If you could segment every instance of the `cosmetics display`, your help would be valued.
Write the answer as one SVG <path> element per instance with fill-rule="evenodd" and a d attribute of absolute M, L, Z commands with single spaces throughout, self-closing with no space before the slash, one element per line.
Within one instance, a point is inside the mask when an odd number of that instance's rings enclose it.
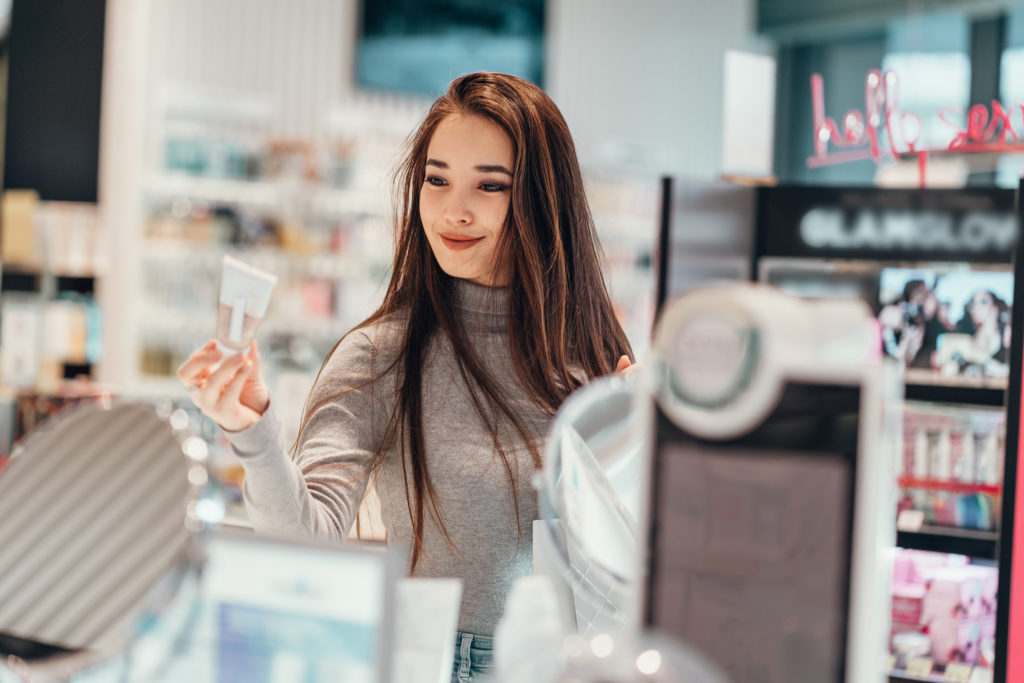
<path fill-rule="evenodd" d="M 875 315 L 879 336 L 878 353 L 903 374 L 906 401 L 892 467 L 898 488 L 896 545 L 902 550 L 892 593 L 893 625 L 891 680 L 983 680 L 1000 664 L 993 648 L 994 623 L 1007 603 L 991 598 L 999 573 L 992 564 L 1009 546 L 1002 517 L 1009 494 L 1004 494 L 1004 456 L 1013 427 L 1003 407 L 1010 369 L 1011 323 L 1015 281 L 1009 258 L 1018 232 L 1013 191 L 990 188 L 931 190 L 786 186 L 758 189 L 752 264 L 757 278 L 799 297 L 861 300 Z M 952 603 L 949 595 L 983 585 L 985 612 Z M 960 557 L 927 572 L 907 569 L 930 563 L 920 551 L 935 551 L 935 557 Z"/>
<path fill-rule="evenodd" d="M 969 563 L 968 557 L 956 555 L 909 550 L 899 550 L 895 558 L 892 579 L 891 648 L 894 669 L 904 671 L 932 664 L 936 673 L 956 665 L 991 669 L 994 663 L 996 598 L 998 574 L 996 567 Z"/>
<path fill-rule="evenodd" d="M 898 457 L 896 470 L 900 489 L 899 511 L 914 510 L 922 512 L 924 524 L 964 529 L 993 530 L 997 529 L 1000 512 L 1003 455 L 1005 448 L 1005 412 L 996 409 L 960 407 L 908 402 L 904 408 L 902 457 Z"/>
<path fill-rule="evenodd" d="M 96 298 L 98 282 L 106 268 L 103 252 L 103 237 L 95 205 L 41 201 L 33 191 L 5 191 L 0 202 L 3 224 L 1 251 L 3 258 L 0 286 L 0 380 L 6 389 L 56 393 L 61 382 L 67 379 L 90 378 L 103 353 L 103 315 Z"/>

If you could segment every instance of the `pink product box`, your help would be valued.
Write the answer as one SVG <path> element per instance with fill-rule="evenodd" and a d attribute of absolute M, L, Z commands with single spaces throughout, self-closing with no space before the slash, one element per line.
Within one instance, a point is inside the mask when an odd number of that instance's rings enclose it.
<path fill-rule="evenodd" d="M 936 621 L 949 620 L 977 620 L 993 614 L 995 610 L 997 569 L 993 568 L 969 565 L 968 566 L 940 568 L 932 569 L 927 575 L 926 590 L 922 603 L 921 623 L 929 624 Z"/>
<path fill-rule="evenodd" d="M 938 664 L 945 665 L 951 662 L 963 662 L 971 665 L 978 663 L 984 635 L 990 629 L 994 630 L 994 616 L 979 620 L 958 620 L 952 619 L 936 620 L 929 624 L 925 630 L 932 642 L 931 658 Z"/>
<path fill-rule="evenodd" d="M 924 586 L 917 584 L 894 584 L 892 591 L 891 619 L 894 633 L 910 630 L 919 630 L 920 628 L 925 590 Z M 910 627 L 897 629 L 897 625 Z"/>
<path fill-rule="evenodd" d="M 912 550 L 900 550 L 895 557 L 893 573 L 893 585 L 910 584 L 924 586 L 931 571 L 938 568 L 966 566 L 967 558 L 963 556 Z"/>

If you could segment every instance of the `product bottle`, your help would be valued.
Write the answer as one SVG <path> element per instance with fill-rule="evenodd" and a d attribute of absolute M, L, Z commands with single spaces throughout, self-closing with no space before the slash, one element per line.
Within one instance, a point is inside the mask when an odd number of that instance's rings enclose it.
<path fill-rule="evenodd" d="M 956 480 L 965 483 L 974 483 L 976 480 L 976 434 L 972 431 L 966 431 L 963 436 L 961 455 L 957 461 L 956 470 Z"/>
<path fill-rule="evenodd" d="M 538 575 L 523 577 L 516 581 L 506 602 L 505 612 L 495 631 L 495 663 L 499 681 L 530 681 L 534 683 L 556 683 L 565 668 L 565 658 L 563 643 L 568 633 L 568 628 L 558 611 L 559 604 L 555 590 L 549 577 Z"/>

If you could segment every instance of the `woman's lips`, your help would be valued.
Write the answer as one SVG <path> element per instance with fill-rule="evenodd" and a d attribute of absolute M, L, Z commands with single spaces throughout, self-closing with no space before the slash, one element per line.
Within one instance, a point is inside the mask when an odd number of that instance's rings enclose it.
<path fill-rule="evenodd" d="M 459 251 L 470 248 L 484 239 L 484 237 L 473 237 L 451 233 L 438 233 L 446 247 L 452 250 Z"/>

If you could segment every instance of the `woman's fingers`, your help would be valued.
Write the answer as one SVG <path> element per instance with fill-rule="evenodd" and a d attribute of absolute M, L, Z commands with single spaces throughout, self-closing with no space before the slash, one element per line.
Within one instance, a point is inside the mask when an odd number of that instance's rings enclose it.
<path fill-rule="evenodd" d="M 250 349 L 246 355 L 257 372 L 261 371 L 262 359 L 255 338 L 251 343 Z"/>
<path fill-rule="evenodd" d="M 240 364 L 235 373 L 230 379 L 225 387 L 223 392 L 216 403 L 216 408 L 223 410 L 229 409 L 239 403 L 240 394 L 246 382 L 249 378 L 252 372 L 254 365 L 250 360 L 246 359 Z"/>
<path fill-rule="evenodd" d="M 195 351 L 177 370 L 176 374 L 179 380 L 188 388 L 194 387 L 207 378 L 210 373 L 210 368 L 220 360 L 222 355 L 216 347 L 216 342 L 212 341 Z"/>
<path fill-rule="evenodd" d="M 226 387 L 242 364 L 246 362 L 245 356 L 241 354 L 236 354 L 223 361 L 205 380 L 194 394 L 198 394 L 200 407 L 205 406 L 212 406 L 218 402 Z"/>
<path fill-rule="evenodd" d="M 623 354 L 618 361 L 615 368 L 615 372 L 621 372 L 629 368 L 632 364 L 627 356 Z"/>

